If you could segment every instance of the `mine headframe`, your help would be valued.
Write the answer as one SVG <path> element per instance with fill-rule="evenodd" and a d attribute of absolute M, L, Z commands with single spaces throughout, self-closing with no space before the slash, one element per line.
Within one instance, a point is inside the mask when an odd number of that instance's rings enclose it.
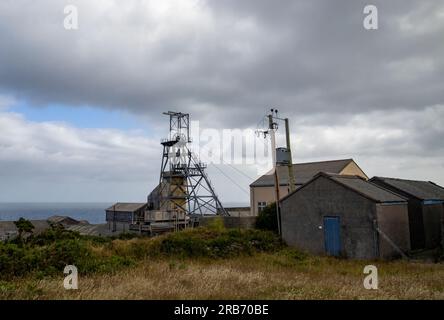
<path fill-rule="evenodd" d="M 205 170 L 207 164 L 200 162 L 190 149 L 189 144 L 191 143 L 190 130 L 190 119 L 189 114 L 169 111 L 164 113 L 170 117 L 169 137 L 161 142 L 163 148 L 161 168 L 158 190 L 159 210 L 169 212 L 176 212 L 188 215 L 228 215 L 217 196 Z"/>

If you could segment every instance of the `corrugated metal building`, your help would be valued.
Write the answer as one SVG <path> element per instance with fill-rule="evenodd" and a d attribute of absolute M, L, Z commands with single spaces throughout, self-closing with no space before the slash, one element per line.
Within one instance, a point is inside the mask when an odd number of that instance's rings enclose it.
<path fill-rule="evenodd" d="M 311 180 L 298 189 L 281 200 L 282 238 L 290 245 L 315 254 L 326 254 L 361 259 L 388 258 L 400 255 L 410 249 L 410 243 L 407 202 L 403 197 L 369 182 L 359 176 L 339 175 L 319 173 Z"/>
<path fill-rule="evenodd" d="M 129 225 L 134 223 L 139 220 L 143 220 L 147 206 L 147 203 L 117 203 L 112 206 L 106 209 L 106 220 L 109 224 L 114 223 L 113 228 L 117 229 L 119 225 L 123 228 L 128 227 L 129 229 Z"/>
<path fill-rule="evenodd" d="M 409 218 L 411 242 L 412 249 L 420 249 L 425 248 L 429 249 L 438 247 L 442 241 L 443 223 L 444 209 L 443 205 L 444 201 L 444 188 L 430 181 L 423 181 L 399 179 L 383 177 L 373 177 L 371 181 L 385 188 L 393 191 L 408 199 Z"/>
<path fill-rule="evenodd" d="M 293 170 L 296 182 L 296 188 L 298 188 L 311 179 L 320 172 L 326 172 L 343 175 L 358 175 L 365 179 L 369 179 L 367 176 L 362 170 L 354 161 L 353 159 L 342 159 L 340 160 L 334 160 L 315 162 L 293 164 Z M 275 202 L 274 175 L 274 171 L 272 170 L 254 181 L 250 186 L 250 203 L 252 215 L 257 216 L 259 212 L 269 204 Z M 289 193 L 289 175 L 287 166 L 277 166 L 277 171 L 280 185 L 279 190 L 281 199 Z"/>

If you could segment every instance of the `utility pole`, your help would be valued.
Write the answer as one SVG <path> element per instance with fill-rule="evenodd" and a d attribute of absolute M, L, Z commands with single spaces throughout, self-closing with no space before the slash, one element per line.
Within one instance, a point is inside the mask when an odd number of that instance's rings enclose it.
<path fill-rule="evenodd" d="M 286 141 L 286 145 L 289 156 L 289 162 L 288 166 L 289 176 L 289 188 L 290 192 L 291 192 L 295 191 L 296 187 L 295 178 L 293 169 L 292 156 L 291 150 L 290 135 L 289 122 L 288 118 L 285 118 Z"/>
<path fill-rule="evenodd" d="M 290 137 L 289 120 L 288 118 L 283 119 L 283 118 L 278 117 L 278 110 L 274 109 L 273 108 L 268 116 L 268 128 L 266 129 L 255 131 L 259 135 L 261 132 L 264 136 L 265 139 L 269 133 L 270 137 L 271 143 L 272 160 L 274 181 L 276 210 L 277 216 L 278 233 L 281 237 L 282 229 L 281 219 L 280 196 L 280 192 L 279 188 L 280 186 L 278 173 L 277 166 L 278 160 L 281 165 L 286 165 L 288 169 L 288 173 L 289 177 L 288 182 L 290 192 L 296 191 L 296 185 L 293 168 Z M 276 138 L 275 133 L 278 128 L 278 124 L 277 121 L 284 121 L 285 123 L 286 144 L 287 154 L 290 159 L 277 159 L 276 144 Z"/>
<path fill-rule="evenodd" d="M 268 117 L 269 121 L 269 131 L 271 139 L 272 156 L 274 176 L 275 197 L 276 211 L 277 216 L 278 234 L 281 235 L 281 226 L 280 205 L 279 181 L 278 171 L 277 173 L 276 156 L 276 146 L 275 129 L 275 125 L 273 117 L 273 114 L 274 110 L 277 114 L 277 110 L 275 110 L 271 109 L 271 113 Z"/>

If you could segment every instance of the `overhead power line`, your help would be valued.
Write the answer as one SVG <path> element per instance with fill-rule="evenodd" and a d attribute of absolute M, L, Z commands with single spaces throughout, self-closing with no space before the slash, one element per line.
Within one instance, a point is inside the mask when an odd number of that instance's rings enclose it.
<path fill-rule="evenodd" d="M 235 185 L 241 190 L 247 194 L 248 196 L 250 193 L 250 192 L 242 186 L 239 184 L 228 175 L 221 169 L 218 166 L 211 163 L 213 167 L 214 167 L 223 175 Z"/>

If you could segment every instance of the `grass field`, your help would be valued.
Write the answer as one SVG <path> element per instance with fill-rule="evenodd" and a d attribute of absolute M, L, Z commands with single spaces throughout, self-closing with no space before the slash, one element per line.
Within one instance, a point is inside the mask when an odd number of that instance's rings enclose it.
<path fill-rule="evenodd" d="M 168 235 L 152 239 L 143 238 L 100 241 L 82 238 L 71 234 L 53 232 L 18 247 L 12 244 L 0 245 L 0 261 L 6 263 L 0 276 L 0 299 L 444 299 L 444 264 L 400 261 L 358 261 L 312 256 L 284 246 L 273 234 L 259 231 L 230 231 L 217 228 L 197 229 Z M 63 286 L 64 276 L 62 266 L 68 264 L 79 265 L 79 290 L 66 290 Z M 378 267 L 379 290 L 366 290 L 363 285 L 364 275 L 363 270 L 368 263 Z M 22 272 L 14 274 L 18 267 Z M 59 267 L 53 267 L 56 261 Z"/>
<path fill-rule="evenodd" d="M 97 274 L 79 277 L 79 290 L 64 290 L 63 285 L 63 276 L 40 279 L 28 278 L 0 283 L 0 299 L 6 299 L 444 299 L 444 265 L 401 262 L 371 262 L 378 267 L 379 279 L 379 290 L 365 290 L 362 283 L 364 278 L 363 267 L 369 262 L 340 260 L 329 258 L 305 257 L 297 260 L 287 249 L 276 253 L 260 253 L 253 256 L 218 260 L 201 259 L 158 259 L 141 261 L 134 266 L 126 268 L 112 274 Z"/>

